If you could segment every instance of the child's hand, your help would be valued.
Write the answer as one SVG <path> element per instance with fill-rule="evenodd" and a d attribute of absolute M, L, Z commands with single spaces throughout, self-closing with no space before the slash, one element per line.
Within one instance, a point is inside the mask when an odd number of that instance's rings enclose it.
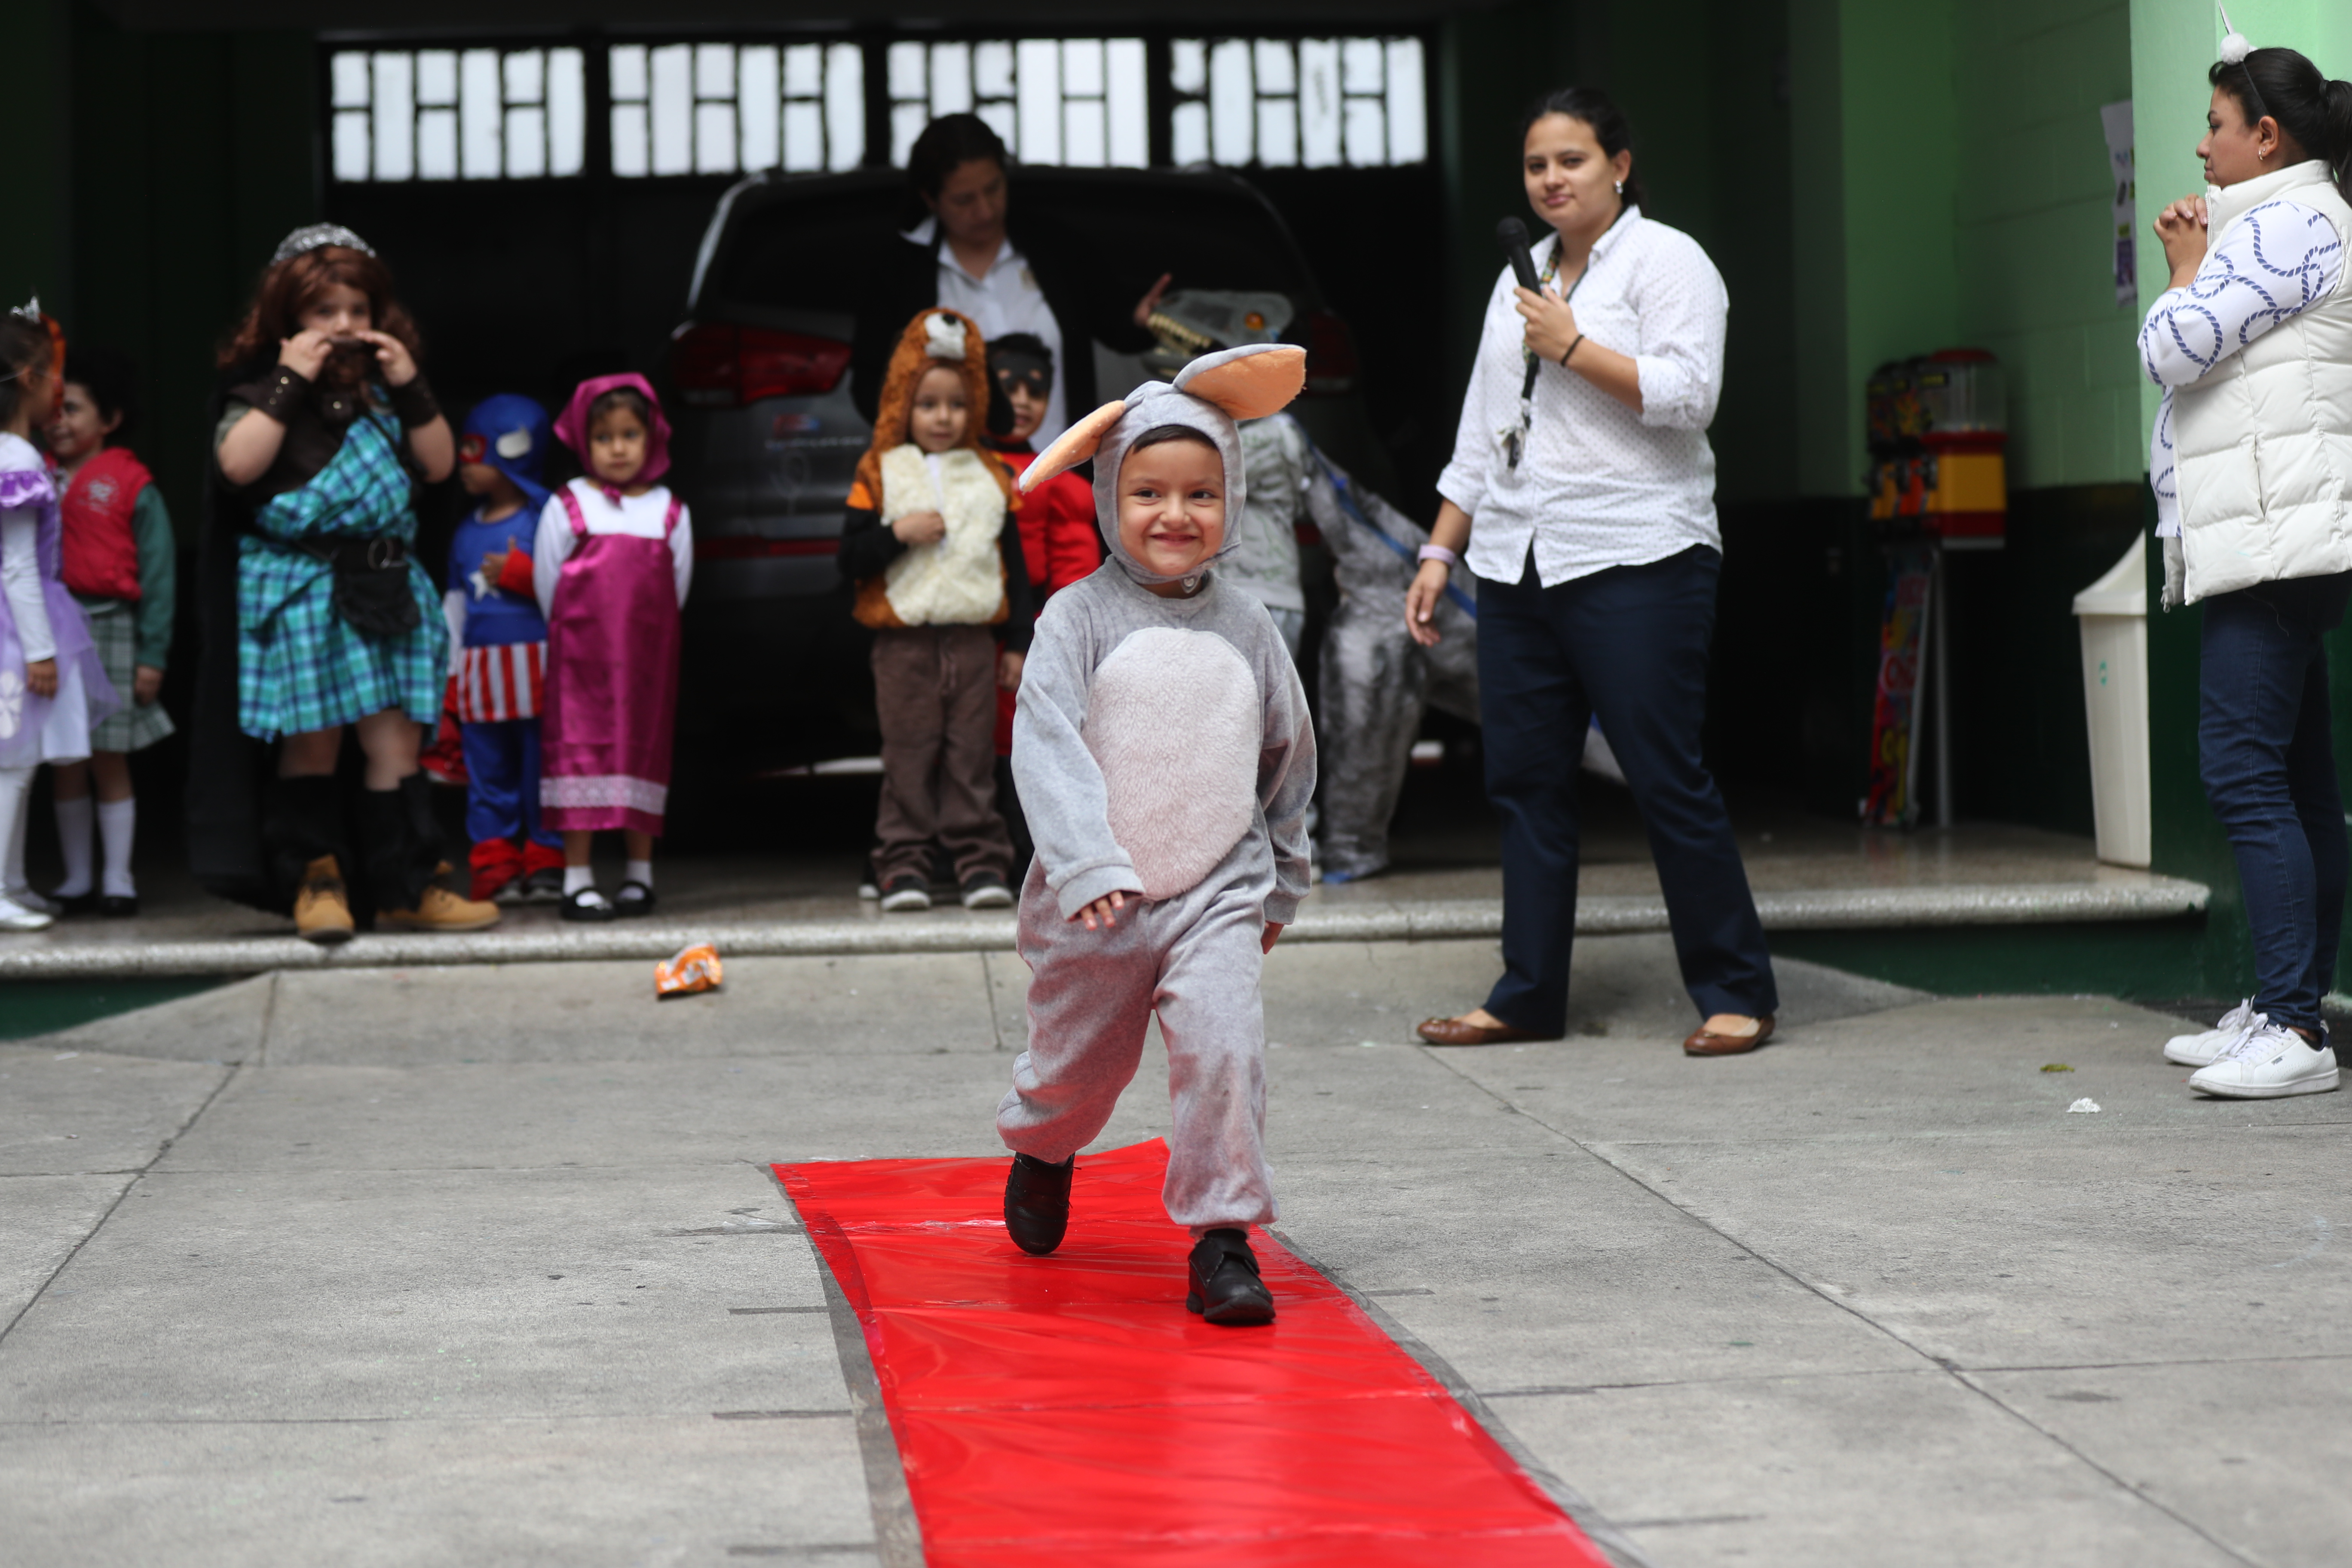
<path fill-rule="evenodd" d="M 997 678 L 999 686 L 1006 692 L 1018 692 L 1024 663 L 1024 656 L 1018 652 L 1004 649 L 1000 656 Z"/>
<path fill-rule="evenodd" d="M 1125 896 L 1122 892 L 1114 892 L 1083 908 L 1073 919 L 1083 921 L 1088 931 L 1111 929 L 1117 925 L 1117 912 L 1124 907 Z"/>
<path fill-rule="evenodd" d="M 893 531 L 903 543 L 911 547 L 934 543 L 944 538 L 946 528 L 945 518 L 939 511 L 923 511 L 902 516 L 890 525 Z"/>
<path fill-rule="evenodd" d="M 53 658 L 28 662 L 26 667 L 26 684 L 32 695 L 45 699 L 53 698 L 58 690 L 58 665 Z"/>
<path fill-rule="evenodd" d="M 1262 935 L 1262 953 L 1270 953 L 1277 942 L 1284 929 L 1282 923 L 1267 922 Z"/>
<path fill-rule="evenodd" d="M 333 349 L 334 342 L 326 332 L 313 329 L 306 329 L 281 342 L 278 364 L 310 381 L 315 381 Z"/>
<path fill-rule="evenodd" d="M 143 707 L 152 705 L 158 699 L 164 672 L 160 668 L 142 664 L 135 667 L 132 694 L 136 705 Z"/>
<path fill-rule="evenodd" d="M 387 385 L 395 388 L 406 385 L 419 374 L 415 360 L 406 346 L 398 339 L 380 331 L 367 330 L 353 334 L 358 340 L 373 345 Z"/>
<path fill-rule="evenodd" d="M 483 579 L 494 586 L 498 584 L 503 574 L 512 546 L 512 542 L 509 538 L 509 550 L 486 552 L 481 561 L 479 571 Z"/>

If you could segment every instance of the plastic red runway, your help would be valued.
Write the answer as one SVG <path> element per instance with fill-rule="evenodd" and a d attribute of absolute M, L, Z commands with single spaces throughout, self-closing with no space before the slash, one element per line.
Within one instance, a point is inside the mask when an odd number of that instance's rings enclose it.
<path fill-rule="evenodd" d="M 1278 1306 L 1272 1326 L 1213 1328 L 1182 1309 L 1188 1237 L 1167 1220 L 1160 1197 L 1167 1151 L 1158 1141 L 1079 1160 L 1068 1238 L 1052 1258 L 1028 1258 L 1007 1239 L 1000 1215 L 1007 1160 L 896 1160 L 775 1166 L 863 1327 L 904 1466 L 929 1568 L 1029 1568 L 1079 1563 L 1162 1568 L 1245 1561 L 1266 1568 L 1570 1565 L 1606 1568 L 1606 1560 L 1461 1406 L 1339 1289 L 1261 1232 L 1251 1238 Z"/>

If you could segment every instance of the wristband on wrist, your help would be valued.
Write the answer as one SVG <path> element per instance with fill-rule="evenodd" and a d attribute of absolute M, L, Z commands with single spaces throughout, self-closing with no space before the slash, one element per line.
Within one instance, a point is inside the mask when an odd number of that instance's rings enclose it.
<path fill-rule="evenodd" d="M 257 407 L 259 412 L 282 424 L 288 423 L 293 411 L 306 399 L 310 388 L 310 381 L 290 368 L 282 365 L 276 367 Z"/>
<path fill-rule="evenodd" d="M 413 429 L 431 422 L 440 415 L 439 405 L 421 372 L 404 385 L 388 388 L 390 405 L 404 430 Z"/>
<path fill-rule="evenodd" d="M 1458 552 L 1443 546 L 1433 543 L 1423 543 L 1417 551 L 1417 560 L 1423 562 L 1434 560 L 1444 563 L 1449 567 L 1460 565 L 1461 558 Z"/>
<path fill-rule="evenodd" d="M 1560 363 L 1564 367 L 1568 365 L 1570 360 L 1578 348 L 1585 339 L 1585 335 L 1580 332 L 1563 353 Z"/>

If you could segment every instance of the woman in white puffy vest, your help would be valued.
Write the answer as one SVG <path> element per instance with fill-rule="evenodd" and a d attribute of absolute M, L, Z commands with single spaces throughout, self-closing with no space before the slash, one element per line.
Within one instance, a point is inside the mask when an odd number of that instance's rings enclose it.
<path fill-rule="evenodd" d="M 2150 452 L 2169 607 L 2202 601 L 2200 753 L 2207 795 L 2231 839 L 2253 941 L 2258 990 L 2211 1030 L 2170 1041 L 2166 1058 L 2196 1068 L 2193 1089 L 2231 1098 L 2266 1098 L 2336 1089 L 2339 1071 L 2320 1017 L 2333 978 L 2352 858 L 2333 757 L 2324 635 L 2341 622 L 2352 595 L 2352 288 L 2346 285 L 2352 237 L 2352 83 L 2327 80 L 2305 56 L 2286 48 L 2252 49 L 2233 32 L 2213 68 L 2207 134 L 2197 149 L 2210 184 L 2206 194 L 2170 204 L 2155 225 L 2170 268 L 2170 286 L 2150 310 L 2139 341 L 2146 374 L 2166 389 Z"/>

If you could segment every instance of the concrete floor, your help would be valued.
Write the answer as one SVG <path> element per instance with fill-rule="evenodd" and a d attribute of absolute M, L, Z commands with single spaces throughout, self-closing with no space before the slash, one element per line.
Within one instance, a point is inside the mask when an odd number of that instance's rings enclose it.
<path fill-rule="evenodd" d="M 1455 1370 L 1526 1452 L 1575 1491 L 1654 1564 L 2336 1564 L 2352 1537 L 2352 1324 L 2346 1320 L 2352 1098 L 2199 1103 L 2156 1052 L 2178 1021 L 2097 998 L 1942 1000 L 1786 963 L 1782 1036 L 1754 1057 L 1694 1063 L 1674 1048 L 1691 1021 L 1663 937 L 1581 942 L 1573 1035 L 1566 1043 L 1444 1053 L 1408 1044 L 1412 1021 L 1476 999 L 1495 964 L 1483 942 L 1299 946 L 1269 960 L 1271 1138 L 1287 1237 Z M 988 1120 L 1022 1030 L 1018 963 L 979 954 L 735 962 L 723 994 L 656 1005 L 645 964 L 284 973 L 0 1050 L 0 1507 L 10 1564 L 889 1563 L 897 1515 L 859 1433 L 818 1265 L 764 1169 L 775 1159 L 998 1153 Z M 1165 1128 L 1156 1053 L 1103 1142 L 1121 1144 Z"/>

